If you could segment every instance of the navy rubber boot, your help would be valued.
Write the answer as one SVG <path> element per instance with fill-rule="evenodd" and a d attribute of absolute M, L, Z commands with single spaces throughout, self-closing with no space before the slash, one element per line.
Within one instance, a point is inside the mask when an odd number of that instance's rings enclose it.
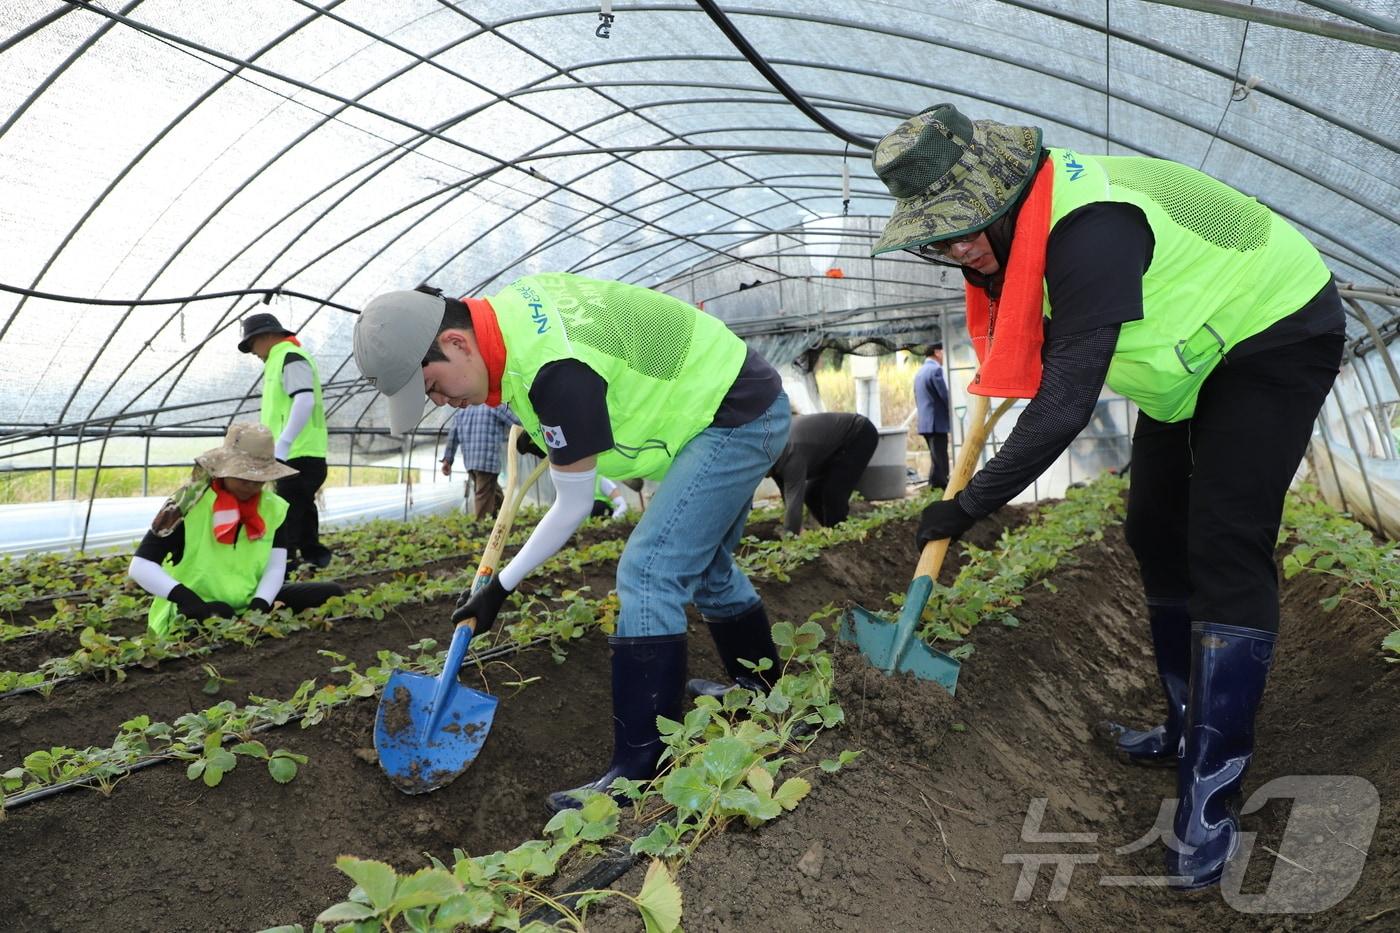
<path fill-rule="evenodd" d="M 1276 635 L 1270 632 L 1231 625 L 1197 622 L 1192 625 L 1192 673 L 1189 686 L 1188 716 L 1178 774 L 1179 799 L 1173 826 L 1178 846 L 1168 847 L 1166 864 L 1171 886 L 1184 891 L 1218 883 L 1228 860 L 1234 856 L 1239 846 L 1238 798 L 1254 751 L 1254 721 L 1272 662 Z"/>
<path fill-rule="evenodd" d="M 653 778 L 663 746 L 656 722 L 658 715 L 678 722 L 682 717 L 687 648 L 685 634 L 671 636 L 610 638 L 612 682 L 614 748 L 611 764 L 605 773 L 589 783 L 570 790 L 550 793 L 546 804 L 553 813 L 582 806 L 577 794 L 590 790 L 605 792 L 618 776 L 641 781 Z"/>
<path fill-rule="evenodd" d="M 772 638 L 770 622 L 762 601 L 737 616 L 722 618 L 704 617 L 712 635 L 719 655 L 731 680 L 727 683 L 697 678 L 689 680 L 686 685 L 686 693 L 692 697 L 706 695 L 718 698 L 736 686 L 765 694 L 779 675 L 780 663 Z M 740 658 L 756 663 L 765 658 L 771 659 L 773 665 L 760 675 L 743 666 Z"/>
<path fill-rule="evenodd" d="M 1117 753 L 1130 763 L 1163 767 L 1176 765 L 1185 716 L 1190 669 L 1191 624 L 1185 599 L 1169 599 L 1148 597 L 1149 622 L 1157 668 L 1167 705 L 1165 722 L 1146 730 L 1134 730 L 1114 722 L 1107 723 L 1108 732 L 1114 739 Z"/>

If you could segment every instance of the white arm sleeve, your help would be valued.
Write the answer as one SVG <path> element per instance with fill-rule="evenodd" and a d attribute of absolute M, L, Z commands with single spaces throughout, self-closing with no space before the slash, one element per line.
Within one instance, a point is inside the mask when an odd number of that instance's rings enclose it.
<path fill-rule="evenodd" d="M 556 500 L 511 562 L 499 572 L 498 579 L 506 591 L 514 591 L 524 577 L 563 547 L 570 537 L 591 512 L 596 470 L 581 472 L 561 472 L 551 467 L 549 472 L 556 491 Z"/>
<path fill-rule="evenodd" d="M 615 489 L 617 489 L 617 484 L 613 481 L 606 477 L 599 477 L 598 481 L 602 492 L 611 498 Z"/>
<path fill-rule="evenodd" d="M 132 558 L 128 573 L 135 582 L 151 595 L 164 598 L 179 584 L 162 566 L 148 559 L 137 556 Z"/>
<path fill-rule="evenodd" d="M 270 552 L 269 560 L 253 597 L 263 599 L 269 606 L 273 604 L 284 583 L 287 563 L 287 549 L 274 547 Z"/>
<path fill-rule="evenodd" d="M 304 428 L 311 418 L 314 408 L 315 397 L 313 392 L 304 391 L 292 397 L 291 409 L 288 416 L 288 420 L 278 441 L 289 448 Z"/>

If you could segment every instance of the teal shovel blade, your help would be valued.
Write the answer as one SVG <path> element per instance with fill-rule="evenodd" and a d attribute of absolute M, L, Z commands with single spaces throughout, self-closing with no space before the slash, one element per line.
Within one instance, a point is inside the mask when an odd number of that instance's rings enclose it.
<path fill-rule="evenodd" d="M 384 689 L 376 715 L 374 742 L 381 768 L 399 790 L 408 794 L 426 793 L 448 784 L 465 770 L 478 755 L 490 729 L 499 699 L 458 683 L 457 677 L 472 631 L 464 625 L 456 630 L 442 673 L 438 677 L 397 671 L 392 673 Z"/>
<path fill-rule="evenodd" d="M 855 644 L 870 662 L 887 674 L 898 672 L 910 673 L 921 679 L 935 681 L 951 695 L 955 695 L 960 666 L 957 660 L 931 647 L 913 635 L 932 589 L 932 580 L 925 575 L 912 581 L 899 619 L 893 623 L 860 607 L 853 607 L 842 623 L 839 633 L 841 641 Z"/>

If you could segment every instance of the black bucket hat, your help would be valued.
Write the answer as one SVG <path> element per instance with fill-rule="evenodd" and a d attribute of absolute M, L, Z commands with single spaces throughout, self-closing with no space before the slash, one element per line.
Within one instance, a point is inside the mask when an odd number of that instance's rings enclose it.
<path fill-rule="evenodd" d="M 242 319 L 242 338 L 237 347 L 241 352 L 250 353 L 253 338 L 266 334 L 278 334 L 284 336 L 294 336 L 295 332 L 285 328 L 272 313 L 257 313 Z"/>

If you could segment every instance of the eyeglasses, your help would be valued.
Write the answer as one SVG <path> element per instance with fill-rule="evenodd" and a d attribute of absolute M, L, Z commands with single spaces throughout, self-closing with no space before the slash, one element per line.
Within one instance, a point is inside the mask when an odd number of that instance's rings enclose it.
<path fill-rule="evenodd" d="M 946 256 L 953 247 L 961 243 L 967 243 L 976 239 L 982 232 L 981 230 L 956 237 L 945 239 L 923 244 L 913 248 L 914 252 L 926 259 Z"/>

